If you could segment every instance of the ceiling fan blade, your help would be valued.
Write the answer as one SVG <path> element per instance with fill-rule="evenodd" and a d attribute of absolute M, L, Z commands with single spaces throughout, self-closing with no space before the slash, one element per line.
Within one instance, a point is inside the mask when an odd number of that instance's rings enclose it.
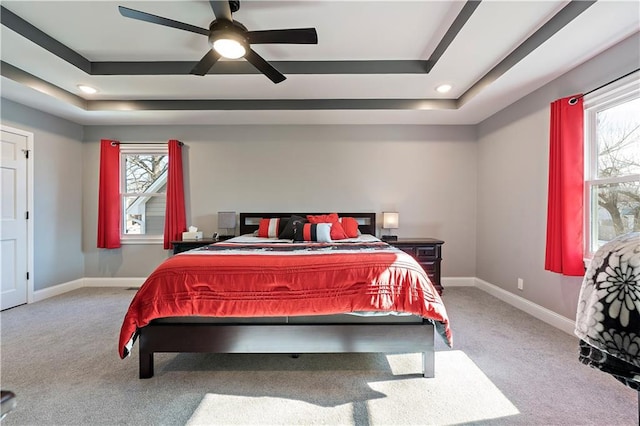
<path fill-rule="evenodd" d="M 190 72 L 192 74 L 203 76 L 208 73 L 211 68 L 220 58 L 220 56 L 215 50 L 211 49 L 205 54 L 202 58 L 194 67 Z"/>
<path fill-rule="evenodd" d="M 276 84 L 283 81 L 287 78 L 277 70 L 260 56 L 252 49 L 249 49 L 244 58 Z"/>
<path fill-rule="evenodd" d="M 317 44 L 318 40 L 317 33 L 315 28 L 301 28 L 297 29 L 266 30 L 260 31 L 249 31 L 246 33 L 250 44 L 280 43 L 295 44 Z"/>
<path fill-rule="evenodd" d="M 214 0 L 210 0 L 210 4 L 216 18 L 217 19 L 225 19 L 229 21 L 233 21 L 230 5 L 228 0 L 218 1 Z"/>
<path fill-rule="evenodd" d="M 121 6 L 119 6 L 119 11 L 122 16 L 138 20 L 161 25 L 174 28 L 192 32 L 208 36 L 209 34 L 209 30 L 166 18 L 140 11 Z"/>

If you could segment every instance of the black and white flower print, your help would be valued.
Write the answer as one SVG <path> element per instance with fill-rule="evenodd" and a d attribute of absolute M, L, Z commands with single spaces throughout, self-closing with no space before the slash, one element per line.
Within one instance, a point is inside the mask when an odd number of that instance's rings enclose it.
<path fill-rule="evenodd" d="M 593 339 L 597 339 L 598 335 L 604 330 L 602 323 L 604 319 L 604 305 L 600 302 L 597 290 L 592 280 L 590 280 L 589 285 L 582 286 L 578 307 L 579 314 L 576 323 L 576 333 L 580 336 L 588 336 Z"/>
<path fill-rule="evenodd" d="M 610 328 L 609 330 L 601 334 L 601 341 L 604 351 L 611 354 L 617 354 L 618 358 L 640 367 L 640 335 L 633 333 L 621 332 Z"/>
<path fill-rule="evenodd" d="M 608 258 L 608 263 L 604 271 L 599 273 L 596 279 L 596 288 L 599 288 L 598 293 L 602 295 L 605 301 L 609 306 L 608 314 L 611 318 L 618 319 L 623 327 L 629 326 L 629 319 L 631 311 L 640 312 L 640 293 L 639 289 L 640 283 L 640 267 L 634 267 L 627 262 L 623 261 L 619 253 L 612 254 Z"/>
<path fill-rule="evenodd" d="M 627 384 L 632 383 L 640 384 L 638 373 L 640 369 L 640 231 L 621 236 L 605 244 L 595 254 L 583 280 L 577 312 L 575 333 L 581 340 L 581 348 L 587 344 L 593 347 L 592 351 L 581 350 L 580 361 L 586 364 L 612 374 Z M 621 371 L 621 366 L 628 366 L 625 371 Z"/>

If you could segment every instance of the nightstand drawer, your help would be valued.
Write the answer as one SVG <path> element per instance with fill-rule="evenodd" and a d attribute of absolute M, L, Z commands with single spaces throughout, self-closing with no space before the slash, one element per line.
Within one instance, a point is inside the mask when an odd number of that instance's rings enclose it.
<path fill-rule="evenodd" d="M 403 247 L 399 246 L 401 247 L 396 247 L 403 251 L 412 256 L 412 257 L 416 257 L 416 251 L 414 247 Z"/>
<path fill-rule="evenodd" d="M 419 259 L 418 258 L 418 263 L 422 266 L 425 271 L 436 271 L 438 264 L 439 266 L 439 262 L 435 260 L 431 261 L 426 261 Z"/>
<path fill-rule="evenodd" d="M 440 246 L 436 245 L 431 245 L 433 246 L 415 247 L 416 252 L 415 256 L 419 258 L 427 257 L 430 258 L 436 258 L 440 257 Z"/>
<path fill-rule="evenodd" d="M 429 238 L 399 238 L 398 240 L 386 241 L 389 244 L 414 257 L 426 273 L 438 292 L 442 294 L 443 289 L 441 283 L 441 248 L 445 241 Z"/>
<path fill-rule="evenodd" d="M 440 261 L 438 260 L 428 261 L 418 260 L 418 262 L 425 271 L 426 272 L 431 275 L 437 275 L 439 278 L 439 273 Z"/>

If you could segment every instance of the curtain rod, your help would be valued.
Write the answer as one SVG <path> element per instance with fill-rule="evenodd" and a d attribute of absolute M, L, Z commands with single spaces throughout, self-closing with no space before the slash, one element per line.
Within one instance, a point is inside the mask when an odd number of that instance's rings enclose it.
<path fill-rule="evenodd" d="M 111 144 L 111 146 L 122 145 L 142 145 L 144 144 L 138 143 L 129 143 L 116 141 L 112 141 Z M 183 142 L 179 141 L 178 142 L 179 146 L 183 146 L 184 144 Z"/>
<path fill-rule="evenodd" d="M 640 71 L 640 67 L 635 69 L 621 76 L 601 85 L 584 93 L 584 94 L 574 97 L 569 100 L 569 104 L 573 105 L 574 104 L 576 103 L 578 99 L 582 98 L 587 95 L 598 90 L 616 82 L 636 72 Z"/>
<path fill-rule="evenodd" d="M 587 95 L 604 87 L 608 85 L 616 82 L 638 71 L 640 71 L 640 67 L 626 74 L 608 82 L 591 90 L 587 92 L 582 95 L 583 96 Z"/>

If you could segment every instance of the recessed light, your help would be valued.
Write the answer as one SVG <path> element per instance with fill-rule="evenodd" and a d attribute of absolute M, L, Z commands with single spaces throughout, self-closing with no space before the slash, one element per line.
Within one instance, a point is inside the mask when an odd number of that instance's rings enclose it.
<path fill-rule="evenodd" d="M 77 85 L 77 87 L 83 92 L 87 94 L 93 94 L 97 93 L 98 90 L 90 86 L 82 84 Z"/>
<path fill-rule="evenodd" d="M 452 86 L 448 84 L 443 84 L 436 87 L 436 91 L 437 91 L 440 93 L 445 93 L 449 92 L 452 88 Z"/>

